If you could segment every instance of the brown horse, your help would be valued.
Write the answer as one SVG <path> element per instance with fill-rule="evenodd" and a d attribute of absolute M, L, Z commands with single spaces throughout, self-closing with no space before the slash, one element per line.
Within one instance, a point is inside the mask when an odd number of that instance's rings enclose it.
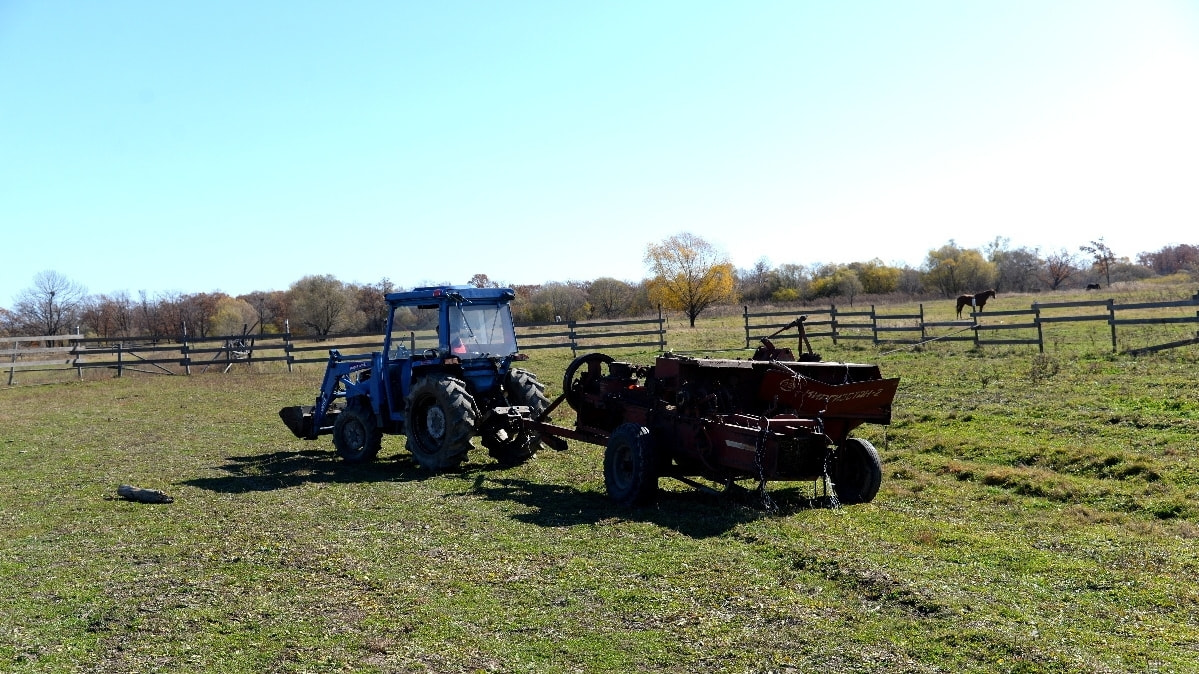
<path fill-rule="evenodd" d="M 962 295 L 957 298 L 957 316 L 960 320 L 963 308 L 967 306 L 976 307 L 977 311 L 982 311 L 987 300 L 996 296 L 996 291 L 991 289 L 972 295 Z"/>

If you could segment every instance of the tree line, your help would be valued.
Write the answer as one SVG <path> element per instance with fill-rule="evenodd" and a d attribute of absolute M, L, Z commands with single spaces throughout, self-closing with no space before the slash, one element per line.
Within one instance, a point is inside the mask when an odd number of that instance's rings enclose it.
<path fill-rule="evenodd" d="M 1137 254 L 1135 260 L 1117 256 L 1101 238 L 1078 246 L 1077 252 L 1063 249 L 1045 254 L 1034 248 L 1014 248 L 1001 237 L 980 249 L 959 247 L 953 240 L 930 251 L 920 268 L 890 266 L 877 259 L 861 262 L 806 265 L 790 263 L 775 265 L 763 257 L 748 269 L 736 269 L 715 245 L 686 231 L 646 247 L 647 279 L 634 283 L 611 278 L 515 286 L 514 317 L 519 324 L 642 316 L 661 307 L 685 313 L 693 326 L 696 317 L 712 306 L 741 303 L 783 305 L 819 302 L 853 302 L 862 296 L 945 297 L 992 288 L 1004 293 L 1063 289 L 1182 274 L 1199 280 L 1199 247 L 1185 244 Z M 220 293 L 131 293 L 89 294 L 84 287 L 55 270 L 37 273 L 31 286 L 17 294 L 11 309 L 0 308 L 0 335 L 56 335 L 76 332 L 103 339 L 144 338 L 169 341 L 185 334 L 198 338 L 226 335 L 291 332 L 298 335 L 326 336 L 338 333 L 381 333 L 387 317 L 386 294 L 408 289 L 385 279 L 369 284 L 346 283 L 331 275 L 307 275 L 281 291 L 258 291 L 236 296 Z M 480 272 L 468 281 L 479 288 L 504 286 Z"/>
<path fill-rule="evenodd" d="M 1006 239 L 997 239 L 982 249 L 960 247 L 952 240 L 940 247 L 929 251 L 921 268 L 887 266 L 880 260 L 808 267 L 786 264 L 772 269 L 767 260 L 761 260 L 752 268 L 738 272 L 738 294 L 743 301 L 808 301 L 827 298 L 852 302 L 857 295 L 883 296 L 898 293 L 908 296 L 931 296 L 948 297 L 990 289 L 1002 292 L 1031 292 L 1085 287 L 1094 284 L 1107 285 L 1181 273 L 1199 278 L 1199 247 L 1183 244 L 1138 254 L 1135 261 L 1116 255 L 1102 238 L 1079 246 L 1077 252 L 1062 249 L 1045 254 L 1034 248 L 1012 248 Z"/>

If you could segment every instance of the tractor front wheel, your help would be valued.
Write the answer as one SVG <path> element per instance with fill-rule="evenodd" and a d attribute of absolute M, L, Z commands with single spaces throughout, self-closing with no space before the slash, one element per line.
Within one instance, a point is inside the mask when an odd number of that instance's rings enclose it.
<path fill-rule="evenodd" d="M 436 472 L 456 467 L 463 462 L 472 446 L 471 440 L 475 432 L 477 413 L 474 402 L 461 380 L 442 375 L 425 377 L 414 383 L 407 400 L 406 417 L 407 447 L 418 464 L 427 469 Z"/>
<path fill-rule="evenodd" d="M 359 404 L 351 404 L 338 415 L 333 428 L 333 442 L 339 456 L 347 463 L 369 462 L 375 459 L 381 447 L 382 431 L 377 427 L 374 417 L 369 407 Z"/>
<path fill-rule="evenodd" d="M 838 501 L 844 504 L 854 504 L 867 503 L 873 500 L 877 494 L 881 485 L 882 473 L 881 461 L 875 447 L 868 441 L 858 438 L 848 438 L 834 453 L 829 470 L 833 483 L 833 489 Z"/>
<path fill-rule="evenodd" d="M 610 498 L 618 504 L 625 506 L 638 506 L 647 504 L 655 498 L 658 490 L 658 460 L 649 429 L 634 423 L 625 423 L 616 428 L 607 442 L 604 460 L 605 487 Z"/>

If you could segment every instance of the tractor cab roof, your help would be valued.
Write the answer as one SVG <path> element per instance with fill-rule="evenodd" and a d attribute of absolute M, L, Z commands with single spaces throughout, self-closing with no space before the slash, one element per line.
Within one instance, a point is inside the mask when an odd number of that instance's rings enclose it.
<path fill-rule="evenodd" d="M 479 288 L 467 285 L 447 285 L 443 286 L 423 287 L 407 291 L 387 294 L 386 299 L 389 304 L 396 306 L 414 305 L 445 300 L 460 302 L 482 301 L 489 302 L 509 302 L 515 298 L 515 292 L 509 288 Z"/>

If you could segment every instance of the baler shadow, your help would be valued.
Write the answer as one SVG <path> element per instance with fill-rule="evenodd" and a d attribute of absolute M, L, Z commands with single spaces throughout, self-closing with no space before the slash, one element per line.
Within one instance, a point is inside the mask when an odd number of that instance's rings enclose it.
<path fill-rule="evenodd" d="M 724 534 L 738 525 L 768 517 L 785 515 L 828 506 L 827 500 L 805 496 L 801 488 L 786 488 L 771 492 L 772 508 L 765 507 L 756 493 L 748 490 L 736 490 L 723 494 L 710 494 L 699 491 L 662 491 L 653 504 L 638 508 L 623 507 L 613 503 L 601 492 L 580 489 L 572 486 L 536 483 L 513 477 L 494 477 L 486 472 L 473 473 L 472 485 L 459 495 L 481 496 L 489 500 L 520 503 L 532 511 L 513 515 L 513 519 L 544 527 L 566 527 L 580 525 L 602 525 L 604 521 L 623 520 L 653 523 L 693 538 L 705 538 Z"/>

